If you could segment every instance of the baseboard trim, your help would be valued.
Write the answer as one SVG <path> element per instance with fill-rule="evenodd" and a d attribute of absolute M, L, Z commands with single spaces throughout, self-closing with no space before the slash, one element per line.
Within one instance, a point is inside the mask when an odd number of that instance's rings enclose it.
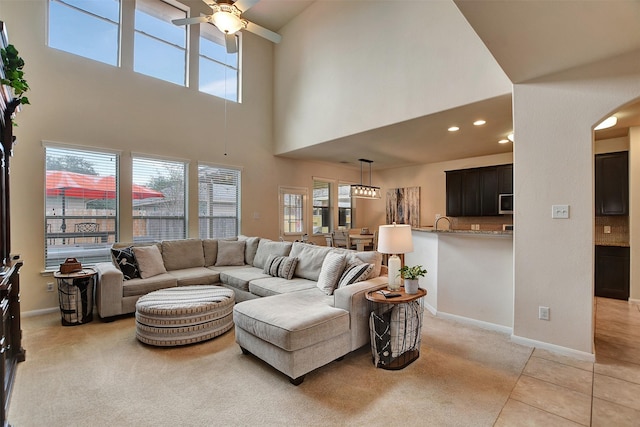
<path fill-rule="evenodd" d="M 452 320 L 467 324 L 473 325 L 481 328 L 498 332 L 510 335 L 513 333 L 513 329 L 509 327 L 479 320 L 456 315 L 443 312 L 434 313 L 436 316 L 445 319 Z"/>
<path fill-rule="evenodd" d="M 437 315 L 437 311 L 434 307 L 427 303 L 425 303 L 425 307 L 431 314 L 435 316 Z"/>
<path fill-rule="evenodd" d="M 590 362 L 595 362 L 595 354 L 581 351 L 553 344 L 535 340 L 511 334 L 511 339 L 514 343 L 546 350 L 562 355 Z"/>
<path fill-rule="evenodd" d="M 46 314 L 54 313 L 59 311 L 59 307 L 53 307 L 51 308 L 35 310 L 24 312 L 21 313 L 21 317 L 33 317 Z"/>
<path fill-rule="evenodd" d="M 628 301 L 631 304 L 640 305 L 640 299 L 635 299 L 629 298 Z"/>

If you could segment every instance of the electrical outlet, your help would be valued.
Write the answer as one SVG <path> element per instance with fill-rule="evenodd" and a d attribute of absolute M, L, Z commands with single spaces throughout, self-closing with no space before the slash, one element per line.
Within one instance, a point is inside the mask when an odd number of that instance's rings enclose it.
<path fill-rule="evenodd" d="M 550 315 L 550 311 L 549 307 L 541 306 L 539 306 L 539 319 L 542 320 L 549 320 Z"/>
<path fill-rule="evenodd" d="M 47 292 L 53 292 L 54 290 L 54 283 L 52 282 L 47 282 L 46 287 Z"/>
<path fill-rule="evenodd" d="M 569 205 L 552 205 L 552 218 L 557 219 L 568 219 L 569 217 Z"/>

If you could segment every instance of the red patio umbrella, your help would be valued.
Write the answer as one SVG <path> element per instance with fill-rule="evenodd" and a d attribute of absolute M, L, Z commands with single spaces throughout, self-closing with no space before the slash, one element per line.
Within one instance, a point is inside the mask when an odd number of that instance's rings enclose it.
<path fill-rule="evenodd" d="M 116 185 L 115 176 L 101 176 L 89 175 L 66 171 L 47 171 L 46 184 L 46 196 L 62 196 L 62 224 L 61 228 L 63 232 L 66 230 L 66 222 L 65 218 L 66 210 L 66 197 L 70 197 L 88 199 L 112 199 L 116 197 Z M 134 199 L 157 198 L 163 198 L 165 194 L 144 186 L 132 184 L 132 194 Z"/>

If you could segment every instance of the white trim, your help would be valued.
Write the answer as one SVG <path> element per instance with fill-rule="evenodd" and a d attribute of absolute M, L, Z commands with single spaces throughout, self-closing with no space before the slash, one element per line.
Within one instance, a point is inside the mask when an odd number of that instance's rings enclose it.
<path fill-rule="evenodd" d="M 429 304 L 425 302 L 425 307 L 432 315 L 437 316 L 437 311 L 434 307 Z"/>
<path fill-rule="evenodd" d="M 544 349 L 555 353 L 594 363 L 595 361 L 595 354 L 580 351 L 565 347 L 560 346 L 553 344 L 535 340 L 511 334 L 511 341 L 515 343 L 527 346 Z"/>
<path fill-rule="evenodd" d="M 149 154 L 138 152 L 134 152 L 130 152 L 130 156 L 133 160 L 134 157 L 147 159 L 154 160 L 180 162 L 185 163 L 183 164 L 188 165 L 193 161 L 190 159 L 177 157 L 165 156 L 153 154 Z"/>
<path fill-rule="evenodd" d="M 629 298 L 628 301 L 628 303 L 636 305 L 640 305 L 640 299 L 635 299 Z"/>
<path fill-rule="evenodd" d="M 243 172 L 244 170 L 244 166 L 228 165 L 220 163 L 216 163 L 197 161 L 197 165 L 199 166 L 199 165 L 218 168 L 226 169 L 230 169 L 237 170 Z"/>
<path fill-rule="evenodd" d="M 444 319 L 457 321 L 461 323 L 469 324 L 475 326 L 485 329 L 494 331 L 510 335 L 513 333 L 513 329 L 510 327 L 482 321 L 474 319 L 456 315 L 442 312 L 437 312 L 436 316 Z"/>
<path fill-rule="evenodd" d="M 24 312 L 21 313 L 21 317 L 33 317 L 52 313 L 57 312 L 59 311 L 59 307 L 51 307 L 53 308 L 49 308 L 36 310 Z"/>
<path fill-rule="evenodd" d="M 121 156 L 123 152 L 122 150 L 106 149 L 101 147 L 97 147 L 72 143 L 65 143 L 54 141 L 46 140 L 42 140 L 41 143 L 44 148 L 50 147 L 51 148 L 68 149 L 75 150 L 92 151 L 96 152 Z"/>

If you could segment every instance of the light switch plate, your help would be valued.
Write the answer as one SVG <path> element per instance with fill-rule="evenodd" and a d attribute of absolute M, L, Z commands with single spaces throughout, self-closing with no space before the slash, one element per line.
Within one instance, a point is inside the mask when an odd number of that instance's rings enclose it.
<path fill-rule="evenodd" d="M 604 226 L 604 233 L 606 234 L 610 234 L 611 232 L 611 226 Z"/>
<path fill-rule="evenodd" d="M 569 205 L 552 205 L 552 218 L 557 219 L 568 219 L 569 217 Z"/>

